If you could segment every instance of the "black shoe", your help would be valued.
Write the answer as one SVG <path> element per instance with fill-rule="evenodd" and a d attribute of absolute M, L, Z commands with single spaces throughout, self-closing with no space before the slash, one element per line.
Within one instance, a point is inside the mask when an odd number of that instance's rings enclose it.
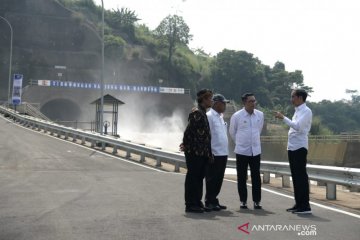
<path fill-rule="evenodd" d="M 204 206 L 202 209 L 206 212 L 210 212 L 213 210 L 211 208 Z"/>
<path fill-rule="evenodd" d="M 199 205 L 199 207 L 203 209 L 203 211 L 207 212 L 211 212 L 212 210 L 206 206 L 204 206 L 204 205 L 200 200 Z"/>
<path fill-rule="evenodd" d="M 262 207 L 260 203 L 261 202 L 254 202 L 254 209 L 262 209 Z"/>
<path fill-rule="evenodd" d="M 247 204 L 246 202 L 241 202 L 240 207 L 240 209 L 248 209 Z"/>
<path fill-rule="evenodd" d="M 214 204 L 206 204 L 206 207 L 210 209 L 212 211 L 220 211 L 221 209 L 218 205 Z"/>
<path fill-rule="evenodd" d="M 292 207 L 285 210 L 288 212 L 294 212 L 298 210 L 297 206 L 295 205 Z"/>
<path fill-rule="evenodd" d="M 185 211 L 186 212 L 199 213 L 203 213 L 204 211 L 204 209 L 198 206 L 186 206 Z"/>
<path fill-rule="evenodd" d="M 223 205 L 219 204 L 218 203 L 218 207 L 223 210 L 227 209 L 227 207 Z"/>
<path fill-rule="evenodd" d="M 295 211 L 294 211 L 291 213 L 298 214 L 311 214 L 312 212 L 310 207 L 306 208 L 300 208 Z"/>

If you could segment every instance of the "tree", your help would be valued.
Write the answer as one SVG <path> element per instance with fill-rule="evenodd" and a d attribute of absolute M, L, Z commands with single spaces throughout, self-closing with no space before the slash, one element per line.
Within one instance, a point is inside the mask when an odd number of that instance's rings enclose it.
<path fill-rule="evenodd" d="M 359 105 L 350 103 L 345 101 L 338 101 L 332 102 L 328 100 L 324 100 L 318 103 L 308 103 L 313 112 L 313 116 L 319 116 L 322 121 L 322 125 L 327 127 L 335 133 L 360 131 L 360 111 Z"/>
<path fill-rule="evenodd" d="M 126 33 L 128 37 L 132 40 L 136 39 L 135 38 L 135 25 L 134 27 L 135 22 L 139 21 L 140 20 L 135 13 L 135 11 L 132 11 L 127 8 L 123 8 L 119 9 L 114 9 L 111 11 L 107 11 L 106 16 L 106 20 L 109 25 L 113 28 L 119 31 L 119 33 Z"/>
<path fill-rule="evenodd" d="M 158 36 L 164 46 L 166 46 L 168 50 L 168 59 L 169 67 L 172 63 L 172 58 L 178 44 L 183 44 L 187 45 L 192 38 L 192 36 L 190 33 L 190 29 L 181 16 L 175 15 L 169 15 L 164 19 L 163 19 L 159 25 L 155 30 L 155 34 Z"/>
<path fill-rule="evenodd" d="M 347 94 L 351 94 L 352 104 L 360 104 L 360 95 L 358 94 L 358 90 L 345 89 L 347 90 L 345 91 Z"/>
<path fill-rule="evenodd" d="M 275 63 L 273 69 L 267 66 L 264 68 L 264 72 L 266 85 L 266 89 L 270 89 L 270 98 L 273 105 L 281 105 L 286 106 L 289 102 L 291 90 L 295 88 L 301 88 L 305 90 L 309 93 L 312 93 L 312 88 L 304 85 L 302 72 L 298 70 L 291 72 L 286 71 L 284 63 L 278 61 Z"/>
<path fill-rule="evenodd" d="M 248 92 L 252 92 L 256 94 L 259 87 L 264 86 L 263 66 L 258 59 L 253 57 L 253 54 L 249 53 L 245 51 L 238 51 L 225 49 L 216 55 L 212 68 L 212 75 L 213 85 L 215 89 L 231 99 L 235 99 L 239 101 L 242 93 Z M 263 88 L 261 93 L 264 94 L 264 90 Z"/>

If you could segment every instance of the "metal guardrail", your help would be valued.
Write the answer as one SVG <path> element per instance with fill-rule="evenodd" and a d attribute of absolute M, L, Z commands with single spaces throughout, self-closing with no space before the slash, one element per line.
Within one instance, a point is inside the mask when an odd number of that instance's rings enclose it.
<path fill-rule="evenodd" d="M 0 106 L 0 113 L 8 116 L 20 124 L 38 131 L 50 132 L 51 136 L 56 134 L 59 137 L 64 136 L 64 139 L 72 138 L 74 143 L 79 139 L 83 145 L 87 142 L 91 142 L 91 147 L 100 146 L 102 150 L 105 150 L 105 146 L 109 146 L 113 148 L 112 154 L 116 154 L 118 149 L 126 151 L 126 158 L 130 158 L 132 154 L 140 155 L 140 162 L 144 162 L 146 157 L 156 160 L 156 166 L 159 167 L 163 162 L 171 164 L 175 166 L 174 172 L 178 172 L 181 168 L 186 168 L 185 158 L 183 154 L 161 150 L 162 149 L 147 146 L 144 144 L 139 144 L 117 138 L 112 136 L 102 135 L 93 132 L 67 127 L 51 122 L 28 116 L 24 116 L 17 113 L 13 110 Z M 314 165 L 309 164 L 307 167 L 309 179 L 325 183 L 327 191 L 326 190 L 327 199 L 336 199 L 336 184 L 347 186 L 354 189 L 360 189 L 360 169 Z M 283 187 L 290 187 L 290 176 L 291 174 L 288 163 L 278 162 L 262 161 L 260 170 L 263 174 L 263 183 L 270 183 L 270 173 L 281 175 L 283 182 Z M 228 167 L 233 168 L 237 165 L 234 158 L 229 158 L 228 163 Z"/>
<path fill-rule="evenodd" d="M 342 134 L 338 135 L 310 135 L 309 138 L 309 142 L 313 141 L 320 142 L 338 142 L 342 141 L 351 142 L 360 142 L 360 134 L 349 134 L 343 135 L 345 134 Z M 264 142 L 287 142 L 288 136 L 282 135 L 280 136 L 261 136 L 261 141 Z"/>
<path fill-rule="evenodd" d="M 327 199 L 332 200 L 336 200 L 336 184 L 345 186 L 349 187 L 354 190 L 358 190 L 360 187 L 360 169 L 355 168 L 337 167 L 326 166 L 307 164 L 307 171 L 309 180 L 317 181 L 319 185 L 326 185 L 326 195 Z M 263 173 L 263 183 L 270 184 L 270 173 L 282 176 L 282 187 L 286 188 L 290 186 L 290 179 L 291 173 L 289 163 L 285 162 L 281 162 L 261 161 L 260 172 Z M 236 160 L 233 158 L 228 158 L 228 167 L 236 167 Z"/>

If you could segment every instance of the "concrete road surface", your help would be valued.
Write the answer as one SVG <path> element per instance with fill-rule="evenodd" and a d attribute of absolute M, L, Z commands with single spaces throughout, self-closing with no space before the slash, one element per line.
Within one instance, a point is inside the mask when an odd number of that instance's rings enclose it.
<path fill-rule="evenodd" d="M 0 240 L 73 240 L 162 239 L 166 240 L 175 239 L 204 239 L 208 240 L 217 239 L 272 239 L 331 239 L 358 240 L 360 235 L 360 216 L 336 211 L 319 206 L 312 205 L 313 215 L 303 216 L 287 213 L 285 209 L 293 205 L 293 199 L 263 190 L 263 201 L 264 210 L 252 210 L 252 203 L 249 210 L 240 211 L 235 182 L 224 182 L 220 199 L 222 203 L 228 206 L 228 210 L 201 214 L 185 214 L 184 209 L 184 175 L 165 172 L 100 153 L 96 151 L 20 127 L 0 117 Z M 251 188 L 249 187 L 249 199 L 251 199 Z"/>

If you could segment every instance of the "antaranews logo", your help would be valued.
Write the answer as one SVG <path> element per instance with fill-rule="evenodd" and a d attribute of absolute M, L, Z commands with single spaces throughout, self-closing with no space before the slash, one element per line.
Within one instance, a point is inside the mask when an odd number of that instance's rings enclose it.
<path fill-rule="evenodd" d="M 247 234 L 250 234 L 249 230 L 248 232 L 249 227 L 249 223 L 250 222 L 246 223 L 238 227 L 238 230 L 242 231 Z"/>
<path fill-rule="evenodd" d="M 250 225 L 250 222 L 248 222 L 239 226 L 238 227 L 238 231 L 239 230 L 243 233 L 248 235 L 252 232 L 296 232 L 298 236 L 316 236 L 317 234 L 317 229 L 316 225 L 300 225 L 302 224 L 286 225 L 277 224 L 275 225 L 271 224 L 259 225 Z"/>

